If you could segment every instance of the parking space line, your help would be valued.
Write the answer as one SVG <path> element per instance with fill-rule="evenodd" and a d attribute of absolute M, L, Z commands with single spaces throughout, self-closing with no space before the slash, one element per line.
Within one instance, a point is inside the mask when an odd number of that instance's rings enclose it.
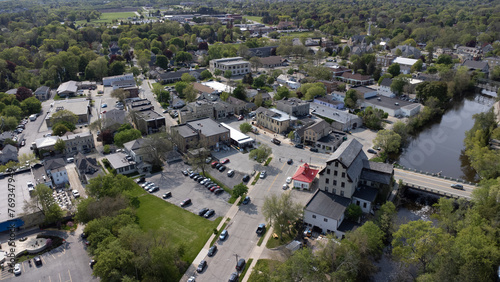
<path fill-rule="evenodd" d="M 59 272 L 59 276 L 60 282 L 62 282 L 61 274 Z"/>
<path fill-rule="evenodd" d="M 49 282 L 51 282 L 51 276 L 49 276 Z"/>
<path fill-rule="evenodd" d="M 72 282 L 72 278 L 70 272 L 70 271 L 68 268 L 68 272 L 70 280 L 68 281 Z"/>

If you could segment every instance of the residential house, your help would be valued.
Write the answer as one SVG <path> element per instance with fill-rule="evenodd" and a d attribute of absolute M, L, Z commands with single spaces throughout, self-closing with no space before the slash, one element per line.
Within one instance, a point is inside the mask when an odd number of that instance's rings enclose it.
<path fill-rule="evenodd" d="M 130 174 L 136 172 L 137 170 L 136 162 L 132 160 L 132 158 L 121 152 L 117 152 L 119 153 L 114 153 L 107 156 L 107 160 L 109 161 L 111 168 L 115 170 L 118 174 Z"/>
<path fill-rule="evenodd" d="M 125 152 L 136 162 L 139 173 L 151 172 L 152 166 L 151 162 L 152 156 L 150 155 L 144 155 L 144 151 L 142 151 L 143 147 L 147 145 L 147 140 L 143 138 L 140 138 L 123 144 Z"/>
<path fill-rule="evenodd" d="M 391 52 L 393 55 L 397 55 L 399 51 L 398 50 L 402 51 L 401 52 L 401 56 L 404 57 L 410 57 L 418 59 L 421 55 L 421 53 L 419 49 L 410 45 L 399 45 L 392 49 L 391 48 Z"/>
<path fill-rule="evenodd" d="M 73 99 L 61 100 L 54 101 L 51 105 L 50 112 L 46 115 L 45 120 L 47 127 L 52 127 L 52 122 L 51 118 L 53 114 L 61 110 L 67 110 L 73 113 L 78 116 L 77 124 L 85 124 L 89 123 L 90 119 L 91 108 L 90 105 L 90 101 L 85 98 L 81 98 L 77 99 Z"/>
<path fill-rule="evenodd" d="M 89 183 L 88 182 L 89 179 L 93 178 L 102 172 L 100 165 L 98 164 L 96 159 L 95 158 L 87 157 L 80 152 L 74 157 L 74 161 L 76 168 L 76 170 L 79 176 L 81 182 L 85 183 Z"/>
<path fill-rule="evenodd" d="M 341 76 L 338 79 L 348 84 L 355 85 L 369 85 L 374 83 L 374 81 L 372 77 L 367 75 L 362 75 L 358 73 L 350 72 L 343 72 Z"/>
<path fill-rule="evenodd" d="M 489 66 L 487 62 L 485 61 L 481 61 L 467 60 L 461 65 L 466 67 L 470 70 L 468 71 L 479 71 L 484 73 L 488 75 L 489 71 Z"/>
<path fill-rule="evenodd" d="M 108 56 L 111 57 L 113 55 L 120 55 L 122 54 L 119 46 L 117 42 L 110 42 L 109 47 L 109 52 Z"/>
<path fill-rule="evenodd" d="M 276 50 L 278 46 L 267 46 L 265 47 L 249 48 L 248 51 L 248 56 L 251 57 L 255 57 L 253 56 L 260 57 L 269 57 L 275 55 L 276 51 Z"/>
<path fill-rule="evenodd" d="M 35 90 L 34 95 L 38 100 L 43 101 L 47 100 L 49 99 L 51 95 L 50 94 L 50 88 L 46 86 L 41 86 Z"/>
<path fill-rule="evenodd" d="M 228 103 L 223 101 L 216 101 L 212 103 L 213 105 L 213 117 L 215 120 L 227 118 L 233 116 L 234 116 L 234 109 L 231 104 Z"/>
<path fill-rule="evenodd" d="M 268 129 L 276 133 L 281 133 L 286 131 L 296 119 L 296 118 L 276 109 L 268 109 L 261 107 L 256 110 L 256 123 L 257 125 Z"/>
<path fill-rule="evenodd" d="M 376 56 L 376 65 L 380 67 L 385 68 L 389 67 L 392 63 L 392 62 L 396 57 L 397 56 L 390 55 L 386 54 L 388 55 L 378 56 Z"/>
<path fill-rule="evenodd" d="M 103 80 L 103 85 L 106 86 L 112 86 L 113 82 L 122 81 L 127 81 L 134 80 L 134 77 L 132 73 L 128 73 L 128 74 L 114 76 L 104 77 Z"/>
<path fill-rule="evenodd" d="M 313 103 L 314 103 L 328 107 L 333 108 L 340 110 L 345 108 L 345 106 L 343 100 L 340 100 L 335 97 L 332 95 L 325 95 L 327 96 L 318 97 L 314 98 Z"/>
<path fill-rule="evenodd" d="M 309 103 L 297 98 L 283 98 L 283 99 L 276 102 L 276 107 L 277 109 L 286 113 L 289 115 L 297 117 L 304 116 L 309 114 Z"/>
<path fill-rule="evenodd" d="M 57 158 L 55 159 L 50 159 L 45 161 L 44 164 L 44 168 L 48 177 L 52 178 L 53 186 L 56 187 L 64 187 L 68 182 L 69 184 L 69 180 L 65 166 L 66 166 L 66 161 L 62 158 Z"/>
<path fill-rule="evenodd" d="M 384 78 L 381 83 L 379 87 L 377 92 L 378 94 L 379 95 L 387 97 L 392 97 L 390 98 L 397 96 L 391 91 L 390 87 L 392 83 L 392 79 L 390 78 Z"/>
<path fill-rule="evenodd" d="M 350 52 L 351 55 L 356 55 L 360 56 L 366 53 L 370 53 L 374 52 L 374 51 L 371 44 L 369 45 L 365 45 L 364 44 L 360 45 L 352 46 Z"/>
<path fill-rule="evenodd" d="M 228 103 L 232 106 L 233 110 L 236 115 L 240 115 L 245 113 L 251 110 L 251 105 L 248 104 L 251 104 L 247 102 L 236 98 L 232 96 L 229 96 L 226 101 Z"/>
<path fill-rule="evenodd" d="M 155 111 L 150 109 L 150 110 L 139 111 L 137 114 L 136 125 L 137 129 L 141 131 L 142 134 L 146 135 L 156 133 L 162 130 L 165 130 L 166 125 L 166 121 L 164 115 L 160 114 Z"/>
<path fill-rule="evenodd" d="M 304 165 L 300 166 L 292 178 L 293 182 L 293 187 L 295 188 L 299 188 L 305 190 L 309 190 L 311 187 L 319 171 L 319 170 L 311 168 L 309 164 L 305 163 Z"/>
<path fill-rule="evenodd" d="M 318 119 L 314 124 L 307 126 L 304 130 L 303 138 L 303 142 L 307 145 L 310 145 L 315 146 L 316 142 L 323 137 L 329 134 L 332 129 L 329 123 L 322 119 Z"/>
<path fill-rule="evenodd" d="M 260 63 L 262 68 L 273 68 L 277 67 L 282 66 L 284 61 L 282 57 L 280 56 L 270 56 L 268 57 L 263 57 L 259 58 Z"/>
<path fill-rule="evenodd" d="M 342 143 L 347 140 L 347 138 L 346 133 L 338 131 L 333 131 L 333 129 L 330 133 L 318 139 L 314 145 L 314 148 L 318 149 L 318 151 L 325 153 L 332 153 L 337 150 Z"/>
<path fill-rule="evenodd" d="M 355 45 L 365 44 L 369 43 L 364 39 L 366 39 L 366 35 L 354 35 L 350 37 L 347 43 L 348 46 L 351 47 Z"/>
<path fill-rule="evenodd" d="M 38 185 L 39 184 L 43 184 L 47 186 L 52 188 L 53 186 L 52 180 L 47 174 L 45 168 L 43 164 L 38 163 L 33 165 L 31 170 L 35 181 L 34 186 Z"/>
<path fill-rule="evenodd" d="M 4 146 L 0 152 L 0 162 L 1 164 L 5 164 L 9 162 L 10 161 L 18 162 L 18 151 L 16 147 L 10 144 L 8 144 Z"/>
<path fill-rule="evenodd" d="M 73 96 L 75 95 L 78 89 L 76 81 L 68 81 L 63 83 L 57 88 L 56 92 L 60 97 L 64 97 Z"/>
<path fill-rule="evenodd" d="M 89 130 L 88 132 L 79 133 L 75 134 L 69 132 L 59 138 L 64 141 L 65 145 L 65 155 L 75 155 L 79 152 L 87 153 L 94 149 L 95 149 L 94 136 Z"/>
<path fill-rule="evenodd" d="M 192 147 L 200 144 L 207 149 L 216 149 L 223 145 L 229 144 L 230 140 L 230 131 L 220 124 L 209 118 L 204 118 L 195 120 L 179 125 L 172 126 L 171 129 L 172 137 L 180 151 L 185 152 L 189 149 L 194 148 Z"/>
<path fill-rule="evenodd" d="M 292 89 L 296 89 L 300 88 L 301 84 L 298 82 L 297 82 L 295 78 L 284 74 L 280 74 L 277 78 L 277 83 L 287 86 Z"/>
<path fill-rule="evenodd" d="M 335 130 L 344 131 L 348 131 L 356 128 L 362 126 L 363 123 L 361 118 L 356 115 L 330 107 L 314 103 L 311 103 L 310 106 L 311 110 L 311 114 L 321 117 L 328 118 L 334 121 L 330 124 Z"/>
<path fill-rule="evenodd" d="M 213 72 L 217 69 L 223 73 L 228 70 L 231 71 L 233 76 L 240 76 L 245 74 L 251 72 L 250 67 L 250 62 L 246 61 L 241 57 L 233 57 L 231 58 L 226 58 L 210 60 L 209 65 L 210 63 L 210 71 Z"/>
<path fill-rule="evenodd" d="M 159 73 L 156 78 L 157 82 L 167 83 L 171 83 L 175 82 L 180 81 L 183 74 L 187 73 L 192 76 L 196 79 L 199 80 L 201 75 L 201 72 L 205 70 L 205 68 L 202 68 L 198 69 L 182 69 L 177 71 L 171 72 L 173 71 L 163 73 Z"/>
<path fill-rule="evenodd" d="M 6 140 L 8 139 L 13 140 L 16 135 L 11 131 L 5 131 L 0 134 L 0 146 L 2 146 L 4 145 Z"/>

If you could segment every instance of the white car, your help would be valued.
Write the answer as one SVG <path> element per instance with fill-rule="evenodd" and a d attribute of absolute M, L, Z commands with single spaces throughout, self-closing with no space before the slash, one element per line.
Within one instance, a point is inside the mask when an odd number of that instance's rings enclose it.
<path fill-rule="evenodd" d="M 258 177 L 262 179 L 266 177 L 266 171 L 263 171 L 260 173 L 260 177 Z"/>
<path fill-rule="evenodd" d="M 80 196 L 80 195 L 78 191 L 76 190 L 72 190 L 72 193 L 75 198 L 81 197 Z"/>
<path fill-rule="evenodd" d="M 34 190 L 34 186 L 32 182 L 30 181 L 27 182 L 28 191 L 30 192 Z"/>
<path fill-rule="evenodd" d="M 18 264 L 15 264 L 14 270 L 14 274 L 16 275 L 20 275 L 21 273 L 21 266 L 18 262 Z"/>
<path fill-rule="evenodd" d="M 292 177 L 287 177 L 286 182 L 288 184 L 290 184 L 292 180 Z"/>
<path fill-rule="evenodd" d="M 284 183 L 286 184 L 283 184 L 282 188 L 283 190 L 287 190 L 288 188 L 288 184 Z"/>

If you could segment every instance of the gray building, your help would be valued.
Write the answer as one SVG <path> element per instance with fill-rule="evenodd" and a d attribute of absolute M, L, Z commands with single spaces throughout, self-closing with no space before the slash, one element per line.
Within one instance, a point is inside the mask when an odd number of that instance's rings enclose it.
<path fill-rule="evenodd" d="M 311 113 L 314 115 L 332 120 L 331 126 L 336 130 L 343 131 L 347 131 L 362 126 L 363 122 L 359 116 L 349 113 L 348 112 L 325 106 L 313 103 L 310 105 L 311 109 Z"/>
<path fill-rule="evenodd" d="M 276 102 L 276 108 L 281 111 L 293 116 L 298 117 L 308 115 L 310 107 L 309 103 L 299 99 L 295 98 L 285 98 Z"/>

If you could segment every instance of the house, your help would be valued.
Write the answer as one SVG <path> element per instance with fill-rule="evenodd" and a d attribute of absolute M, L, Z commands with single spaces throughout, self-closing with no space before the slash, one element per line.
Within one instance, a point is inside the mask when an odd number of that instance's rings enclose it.
<path fill-rule="evenodd" d="M 277 67 L 282 66 L 284 61 L 282 57 L 280 56 L 268 56 L 270 57 L 265 57 L 259 58 L 260 63 L 262 68 L 273 68 Z"/>
<path fill-rule="evenodd" d="M 127 112 L 123 110 L 119 109 L 113 109 L 106 111 L 107 112 L 102 115 L 102 126 L 103 128 L 107 128 L 112 126 L 116 124 L 119 125 L 126 123 L 127 123 Z"/>
<path fill-rule="evenodd" d="M 333 130 L 328 134 L 320 138 L 315 142 L 314 147 L 314 148 L 318 149 L 318 151 L 325 153 L 332 153 L 337 150 L 342 143 L 347 140 L 347 138 L 346 133 L 338 131 L 333 131 Z"/>
<path fill-rule="evenodd" d="M 113 169 L 119 174 L 129 174 L 133 173 L 137 171 L 136 162 L 134 161 L 129 157 L 127 159 L 127 155 L 121 152 L 117 153 L 114 153 L 107 156 L 107 160 L 108 160 L 111 167 Z"/>
<path fill-rule="evenodd" d="M 397 57 L 397 58 L 393 60 L 393 64 L 397 64 L 396 63 L 400 65 L 400 72 L 404 74 L 410 74 L 411 72 L 411 68 L 418 60 L 419 59 L 414 59 L 399 57 Z"/>
<path fill-rule="evenodd" d="M 34 185 L 35 186 L 39 184 L 43 184 L 49 187 L 53 187 L 52 179 L 47 175 L 45 168 L 43 164 L 37 163 L 32 166 L 32 171 L 35 182 Z"/>
<path fill-rule="evenodd" d="M 172 138 L 180 151 L 185 152 L 190 149 L 199 144 L 208 149 L 217 149 L 222 145 L 229 144 L 230 140 L 230 131 L 220 124 L 209 118 L 203 118 L 184 123 L 186 124 L 176 125 L 171 127 Z"/>
<path fill-rule="evenodd" d="M 111 85 L 113 89 L 114 90 L 118 89 L 122 89 L 134 87 L 136 86 L 136 83 L 134 79 L 130 79 L 132 80 L 117 80 L 112 82 Z"/>
<path fill-rule="evenodd" d="M 134 77 L 132 73 L 127 73 L 129 74 L 119 75 L 115 76 L 103 77 L 103 86 L 112 86 L 113 82 L 122 81 L 127 81 L 134 80 Z"/>
<path fill-rule="evenodd" d="M 193 82 L 192 84 L 194 89 L 198 92 L 198 95 L 200 95 L 204 93 L 210 94 L 214 94 L 218 92 L 217 91 L 210 87 L 199 83 L 197 82 Z"/>
<path fill-rule="evenodd" d="M 18 151 L 16 147 L 10 144 L 8 144 L 4 146 L 0 152 L 0 162 L 1 164 L 5 164 L 9 162 L 10 161 L 18 162 Z"/>
<path fill-rule="evenodd" d="M 230 70 L 233 76 L 239 76 L 251 72 L 250 67 L 250 62 L 246 61 L 241 57 L 232 57 L 230 58 L 226 58 L 210 60 L 209 65 L 210 63 L 210 70 L 212 73 L 217 69 L 223 72 Z"/>
<path fill-rule="evenodd" d="M 466 67 L 470 70 L 468 71 L 479 71 L 484 73 L 488 75 L 489 71 L 489 67 L 488 63 L 484 61 L 479 61 L 467 60 L 461 65 Z"/>
<path fill-rule="evenodd" d="M 249 57 L 255 57 L 253 56 L 260 57 L 269 57 L 275 55 L 276 51 L 276 50 L 278 46 L 267 46 L 265 47 L 250 48 L 249 47 L 248 52 Z"/>
<path fill-rule="evenodd" d="M 142 151 L 143 147 L 147 145 L 147 140 L 143 138 L 140 138 L 123 144 L 125 152 L 136 162 L 139 173 L 151 172 L 152 168 L 152 165 L 150 161 L 153 157 L 150 155 L 144 155 L 144 152 Z"/>
<path fill-rule="evenodd" d="M 365 41 L 366 35 L 354 35 L 350 37 L 347 43 L 348 46 L 351 47 L 355 45 L 362 44 L 367 44 L 366 39 Z"/>
<path fill-rule="evenodd" d="M 149 109 L 150 110 L 139 111 L 137 114 L 136 125 L 137 129 L 141 131 L 142 134 L 146 135 L 155 133 L 165 129 L 166 125 L 166 121 L 164 115 L 160 114 L 153 110 Z"/>
<path fill-rule="evenodd" d="M 495 66 L 499 66 L 500 64 L 500 58 L 494 57 L 486 57 L 488 58 L 484 58 L 483 61 L 487 62 L 487 63 L 489 67 L 489 69 L 493 69 Z"/>
<path fill-rule="evenodd" d="M 392 49 L 391 48 L 391 52 L 393 55 L 397 55 L 399 49 L 401 52 L 401 56 L 404 57 L 420 58 L 421 54 L 420 50 L 417 48 L 410 45 L 399 45 Z"/>
<path fill-rule="evenodd" d="M 227 103 L 223 101 L 216 101 L 212 103 L 213 105 L 213 117 L 215 120 L 222 119 L 230 117 L 234 115 L 234 110 L 231 104 Z"/>
<path fill-rule="evenodd" d="M 334 91 L 338 90 L 339 82 L 337 81 L 332 81 L 320 80 L 317 82 L 320 82 L 325 86 L 327 94 L 328 93 L 330 93 Z"/>
<path fill-rule="evenodd" d="M 301 84 L 295 80 L 295 78 L 289 76 L 284 74 L 280 74 L 277 78 L 277 80 L 276 80 L 279 84 L 287 86 L 292 89 L 296 89 L 300 88 Z"/>
<path fill-rule="evenodd" d="M 113 55 L 121 55 L 121 51 L 119 46 L 117 42 L 111 42 L 109 45 L 109 55 L 107 56 L 111 57 Z"/>
<path fill-rule="evenodd" d="M 94 136 L 89 130 L 88 132 L 79 133 L 75 134 L 68 132 L 60 138 L 65 144 L 65 148 L 64 153 L 71 156 L 75 155 L 79 152 L 87 153 L 94 149 L 95 149 Z"/>
<path fill-rule="evenodd" d="M 129 86 L 131 87 L 127 87 L 121 88 L 125 91 L 129 92 L 129 98 L 135 98 L 139 97 L 139 95 L 140 89 L 136 86 Z"/>
<path fill-rule="evenodd" d="M 187 73 L 192 76 L 196 79 L 199 80 L 201 75 L 201 72 L 205 70 L 205 68 L 202 68 L 198 69 L 192 69 L 194 70 L 188 69 L 182 69 L 177 71 L 171 72 L 173 71 L 163 73 L 159 73 L 156 77 L 157 82 L 167 83 L 171 83 L 175 82 L 180 81 L 183 74 Z"/>
<path fill-rule="evenodd" d="M 363 44 L 359 45 L 356 45 L 351 47 L 350 54 L 352 55 L 356 55 L 360 56 L 366 53 L 370 53 L 374 51 L 371 45 L 368 45 Z"/>
<path fill-rule="evenodd" d="M 260 106 L 256 111 L 256 123 L 257 125 L 268 129 L 276 133 L 281 133 L 286 131 L 296 119 L 296 118 L 276 109 L 267 109 Z"/>
<path fill-rule="evenodd" d="M 390 87 L 392 83 L 392 79 L 390 78 L 384 78 L 381 83 L 379 87 L 377 92 L 378 94 L 379 95 L 392 98 L 396 96 L 391 90 Z"/>
<path fill-rule="evenodd" d="M 356 87 L 350 88 L 356 90 L 357 93 L 361 95 L 364 99 L 367 99 L 371 97 L 375 97 L 377 94 L 377 90 L 362 86 L 360 86 Z"/>
<path fill-rule="evenodd" d="M 311 114 L 321 117 L 327 118 L 333 120 L 331 124 L 332 128 L 336 130 L 343 131 L 348 131 L 356 128 L 362 126 L 363 123 L 361 118 L 358 116 L 350 113 L 326 106 L 314 103 L 310 104 Z"/>
<path fill-rule="evenodd" d="M 78 89 L 76 81 L 68 81 L 63 83 L 57 88 L 56 92 L 60 97 L 64 97 L 73 96 L 75 95 Z"/>
<path fill-rule="evenodd" d="M 69 180 L 65 166 L 66 166 L 66 161 L 62 158 L 58 158 L 54 159 L 50 159 L 45 161 L 44 164 L 44 168 L 46 172 L 47 176 L 51 178 L 53 183 L 53 186 L 57 187 L 61 187 L 65 186 L 66 183 L 69 183 Z"/>
<path fill-rule="evenodd" d="M 43 101 L 47 100 L 49 99 L 51 95 L 50 94 L 50 88 L 46 86 L 41 86 L 35 90 L 34 95 L 38 100 Z"/>
<path fill-rule="evenodd" d="M 365 108 L 370 106 L 374 108 L 382 110 L 387 113 L 391 116 L 396 117 L 401 116 L 406 117 L 410 117 L 415 115 L 420 112 L 421 104 L 398 99 L 396 98 L 377 96 L 378 97 L 373 97 L 364 100 L 363 105 Z"/>
<path fill-rule="evenodd" d="M 314 146 L 319 139 L 329 134 L 332 129 L 329 123 L 322 119 L 318 119 L 315 123 L 306 127 L 303 132 L 303 142 L 307 145 L 312 145 Z"/>
<path fill-rule="evenodd" d="M 320 170 L 314 169 L 312 169 L 309 164 L 305 163 L 304 165 L 300 166 L 292 178 L 293 182 L 293 187 L 296 188 L 300 188 L 304 190 L 309 190 L 319 171 Z"/>
<path fill-rule="evenodd" d="M 240 115 L 243 114 L 248 111 L 251 110 L 248 106 L 249 102 L 248 104 L 247 102 L 236 98 L 232 96 L 229 96 L 226 101 L 228 103 L 233 107 L 233 110 L 236 115 Z"/>
<path fill-rule="evenodd" d="M 74 158 L 74 162 L 76 167 L 76 170 L 79 176 L 80 180 L 84 183 L 88 183 L 89 179 L 93 178 L 102 172 L 101 168 L 97 162 L 98 161 L 94 158 L 88 157 L 79 152 Z"/>
<path fill-rule="evenodd" d="M 276 107 L 277 109 L 286 113 L 289 115 L 297 117 L 304 116 L 309 114 L 309 103 L 297 98 L 285 98 L 276 102 Z"/>
<path fill-rule="evenodd" d="M 50 112 L 46 115 L 45 120 L 47 127 L 52 127 L 52 122 L 51 118 L 53 114 L 61 110 L 67 110 L 73 113 L 78 116 L 77 124 L 84 124 L 89 123 L 90 119 L 91 109 L 90 105 L 90 101 L 85 98 L 81 98 L 77 99 L 72 99 L 60 100 L 54 101 L 51 105 Z"/>
<path fill-rule="evenodd" d="M 213 118 L 214 114 L 214 108 L 213 104 L 204 100 L 200 100 L 193 102 L 189 103 L 183 108 L 179 112 L 179 121 L 181 124 L 186 123 L 192 120 L 195 120 L 201 118 Z"/>
<path fill-rule="evenodd" d="M 328 107 L 334 108 L 337 109 L 344 109 L 344 104 L 343 100 L 339 100 L 335 97 L 332 95 L 325 95 L 327 96 L 317 97 L 313 99 L 313 103 L 314 103 Z"/>
<path fill-rule="evenodd" d="M 392 63 L 392 62 L 396 57 L 397 56 L 389 55 L 386 55 L 382 56 L 376 56 L 376 65 L 383 68 L 389 67 Z"/>
<path fill-rule="evenodd" d="M 355 85 L 368 85 L 373 84 L 373 80 L 374 81 L 372 77 L 367 75 L 362 75 L 358 73 L 350 72 L 344 72 L 338 79 L 348 84 Z"/>
<path fill-rule="evenodd" d="M 366 213 L 371 211 L 376 197 L 380 192 L 389 193 L 392 184 L 393 170 L 392 165 L 382 163 L 370 162 L 362 149 L 362 144 L 355 139 L 350 139 L 342 144 L 330 157 L 326 162 L 325 166 L 319 173 L 318 190 L 306 205 L 304 215 L 304 223 L 309 226 L 318 228 L 325 232 L 333 232 L 340 238 L 345 233 L 340 227 L 343 221 L 346 208 L 350 204 L 356 204 Z"/>
<path fill-rule="evenodd" d="M 13 140 L 16 135 L 11 131 L 5 131 L 0 134 L 0 145 L 2 146 L 4 145 L 6 140 L 8 139 Z"/>

